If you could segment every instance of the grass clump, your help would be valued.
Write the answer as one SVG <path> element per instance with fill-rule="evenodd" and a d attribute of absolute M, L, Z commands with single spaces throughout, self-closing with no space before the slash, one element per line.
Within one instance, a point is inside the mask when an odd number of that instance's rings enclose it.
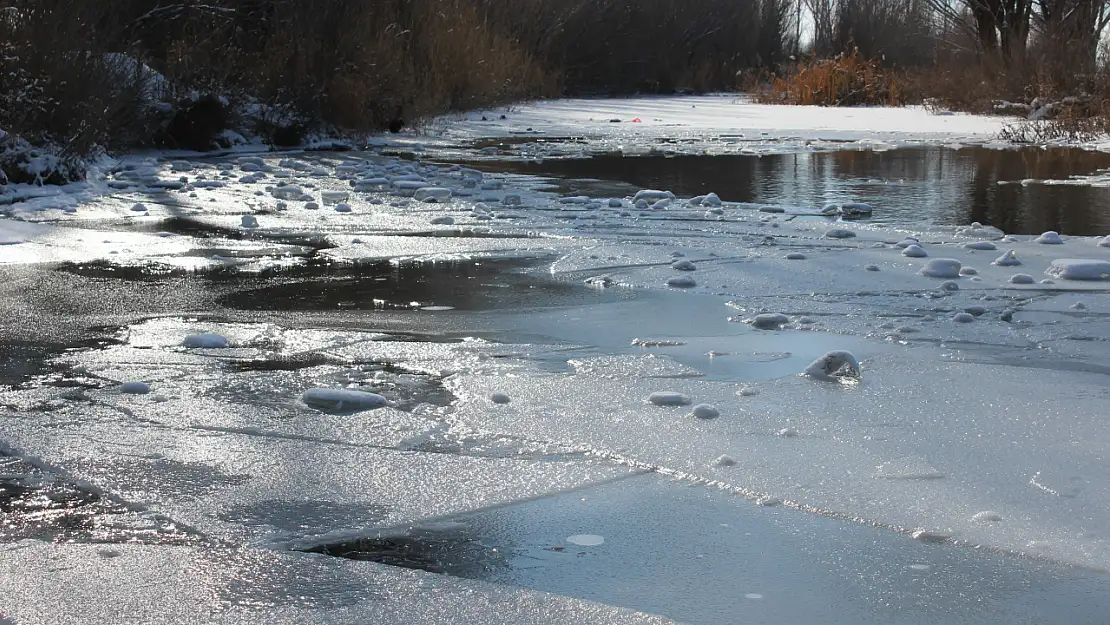
<path fill-rule="evenodd" d="M 756 100 L 762 103 L 775 104 L 833 106 L 859 106 L 863 105 L 898 106 L 907 104 L 909 91 L 895 70 L 884 67 L 877 61 L 865 59 L 855 50 L 849 54 L 843 54 L 831 59 L 812 58 L 796 63 L 781 75 L 771 74 L 764 77 L 764 85 L 756 91 Z"/>

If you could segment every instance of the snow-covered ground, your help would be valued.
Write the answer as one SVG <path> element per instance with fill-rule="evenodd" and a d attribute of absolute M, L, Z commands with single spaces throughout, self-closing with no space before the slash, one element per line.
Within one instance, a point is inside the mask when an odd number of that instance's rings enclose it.
<path fill-rule="evenodd" d="M 1018 118 L 948 113 L 935 114 L 922 107 L 886 108 L 865 107 L 851 108 L 764 105 L 752 103 L 747 97 L 730 94 L 703 96 L 667 97 L 649 96 L 620 99 L 566 99 L 532 102 L 507 111 L 496 110 L 468 113 L 461 119 L 445 119 L 431 126 L 441 135 L 452 138 L 536 137 L 575 138 L 594 150 L 619 150 L 631 155 L 642 152 L 651 142 L 656 149 L 715 153 L 775 153 L 811 149 L 838 149 L 852 145 L 885 149 L 897 146 L 928 144 L 978 145 L 999 144 L 1000 131 Z"/>
<path fill-rule="evenodd" d="M 9 204 L 0 218 L 0 270 L 6 271 L 6 337 L 33 331 L 61 315 L 88 315 L 89 333 L 106 338 L 93 346 L 53 351 L 0 395 L 0 448 L 15 459 L 0 484 L 58 484 L 96 494 L 122 508 L 77 534 L 111 544 L 55 546 L 24 540 L 1 545 L 0 616 L 18 623 L 64 622 L 78 605 L 93 623 L 121 614 L 159 622 L 575 622 L 657 622 L 648 617 L 578 600 L 587 599 L 695 622 L 719 622 L 724 607 L 594 584 L 587 588 L 545 578 L 554 544 L 587 558 L 636 544 L 637 535 L 606 536 L 585 516 L 575 530 L 542 511 L 544 500 L 623 501 L 610 518 L 650 497 L 661 521 L 680 524 L 689 499 L 643 483 L 655 473 L 714 498 L 714 514 L 781 514 L 796 539 L 772 538 L 779 520 L 759 529 L 796 561 L 852 523 L 893 540 L 886 555 L 936 542 L 978 547 L 1019 568 L 1051 564 L 1110 570 L 1110 427 L 1102 411 L 1110 394 L 1110 238 L 1007 234 L 989 226 L 939 227 L 855 220 L 867 206 L 761 206 L 647 190 L 621 197 L 561 196 L 539 179 L 388 156 L 415 144 L 409 139 L 373 151 L 130 161 L 81 190 Z M 988 142 L 1000 121 L 906 110 L 741 107 L 726 97 L 550 102 L 450 125 L 451 137 L 505 136 L 519 130 L 652 149 L 672 133 L 723 145 L 738 131 L 777 149 L 816 140 L 864 144 Z M 572 596 L 565 598 L 287 551 L 333 549 L 359 539 L 456 528 L 460 518 L 483 519 L 469 545 L 492 555 L 508 534 L 523 536 L 510 564 L 478 577 Z M 781 570 L 736 590 L 735 605 L 761 600 L 752 622 L 810 622 L 814 612 L 797 612 Z M 44 291 L 28 272 L 87 275 L 105 304 L 93 314 L 70 293 Z M 812 601 L 845 622 L 884 618 L 843 598 L 854 591 L 825 578 Z M 921 568 L 991 599 L 1003 590 L 972 557 L 953 570 Z M 931 611 L 952 598 L 942 592 L 909 600 L 892 585 L 875 603 Z M 667 584 L 698 584 L 697 570 L 728 576 L 725 556 L 674 570 Z M 1008 615 L 1068 622 L 1075 614 L 1033 608 Z M 1093 576 L 1092 606 L 1106 601 L 1106 577 Z M 682 547 L 641 544 L 641 550 L 685 558 Z M 440 158 L 456 150 L 431 139 L 423 155 Z M 124 582 L 140 568 L 155 580 L 135 589 Z M 853 533 L 851 553 L 869 553 L 870 537 Z M 145 545 L 123 547 L 111 541 L 138 533 Z M 37 584 L 30 575 L 50 564 L 60 570 Z M 819 529 L 798 529 L 806 518 L 821 518 Z M 856 360 L 851 376 L 828 375 Z"/>

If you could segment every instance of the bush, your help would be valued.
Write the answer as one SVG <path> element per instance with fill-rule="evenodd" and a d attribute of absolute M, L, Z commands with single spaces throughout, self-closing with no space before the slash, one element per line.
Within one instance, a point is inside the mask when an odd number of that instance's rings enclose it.
<path fill-rule="evenodd" d="M 205 95 L 193 101 L 184 101 L 178 106 L 162 132 L 157 137 L 155 141 L 158 145 L 171 148 L 204 151 L 219 147 L 226 147 L 219 144 L 221 134 L 232 127 L 232 114 L 227 103 L 215 95 Z"/>
<path fill-rule="evenodd" d="M 894 71 L 883 67 L 877 62 L 864 60 L 857 52 L 832 59 L 812 59 L 799 63 L 782 76 L 770 75 L 769 84 L 757 93 L 756 100 L 762 103 L 802 105 L 839 106 L 871 105 L 898 106 L 907 102 L 907 90 Z"/>
<path fill-rule="evenodd" d="M 52 149 L 34 147 L 22 138 L 0 131 L 0 185 L 13 184 L 60 185 L 85 179 L 86 173 L 82 159 L 73 156 L 60 156 Z"/>

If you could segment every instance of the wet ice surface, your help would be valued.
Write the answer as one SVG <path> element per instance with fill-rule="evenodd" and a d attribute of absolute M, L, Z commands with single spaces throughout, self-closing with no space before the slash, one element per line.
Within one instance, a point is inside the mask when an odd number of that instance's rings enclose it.
<path fill-rule="evenodd" d="M 125 570 L 86 580 L 81 592 L 43 608 L 16 574 L 45 558 L 96 567 L 104 554 L 86 546 L 48 547 L 20 539 L 113 543 L 109 549 L 166 567 L 166 583 L 148 588 L 128 604 L 151 621 L 204 622 L 207 609 L 229 622 L 315 620 L 323 606 L 337 611 L 334 621 L 435 622 L 461 596 L 493 602 L 517 591 L 437 578 L 446 602 L 399 599 L 401 590 L 368 607 L 360 596 L 368 581 L 402 586 L 415 576 L 401 567 L 540 589 L 503 620 L 529 622 L 530 609 L 574 609 L 579 598 L 704 623 L 745 615 L 753 622 L 1079 622 L 1107 611 L 1107 579 L 1068 566 L 1110 569 L 1106 404 L 1110 249 L 1053 223 L 1063 235 L 1010 235 L 987 225 L 936 226 L 884 214 L 883 193 L 862 197 L 874 206 L 873 219 L 844 220 L 819 214 L 828 197 L 769 206 L 664 190 L 556 193 L 541 179 L 360 153 L 233 157 L 191 163 L 190 182 L 180 183 L 181 165 L 142 160 L 110 178 L 117 193 L 93 202 L 39 197 L 1 217 L 0 440 L 6 547 L 27 558 L 6 559 L 0 613 L 19 622 L 63 621 L 68 601 L 97 594 Z M 190 598 L 176 615 L 159 598 L 180 585 Z M 112 610 L 111 592 L 92 608 Z M 853 362 L 853 376 L 830 375 Z"/>
<path fill-rule="evenodd" d="M 144 615 L 144 622 L 173 623 L 279 624 L 318 623 L 336 624 L 409 623 L 485 624 L 554 622 L 573 623 L 664 624 L 669 620 L 567 597 L 374 564 L 315 555 L 243 548 L 201 549 L 171 547 L 60 545 L 26 541 L 0 546 L 0 592 L 5 599 L 2 616 L 15 623 L 51 624 L 128 622 L 133 615 Z"/>
<path fill-rule="evenodd" d="M 508 508 L 459 517 L 445 536 L 461 537 L 486 550 L 462 563 L 448 563 L 460 576 L 515 585 L 663 614 L 682 622 L 805 623 L 1060 623 L 1101 622 L 1106 604 L 1089 600 L 1108 589 L 1104 576 L 1053 564 L 913 542 L 861 525 L 846 526 L 838 521 L 800 514 L 788 509 L 761 507 L 717 489 L 707 489 L 651 474 Z M 373 557 L 373 550 L 346 554 L 349 558 Z M 423 553 L 435 560 L 434 547 Z"/>

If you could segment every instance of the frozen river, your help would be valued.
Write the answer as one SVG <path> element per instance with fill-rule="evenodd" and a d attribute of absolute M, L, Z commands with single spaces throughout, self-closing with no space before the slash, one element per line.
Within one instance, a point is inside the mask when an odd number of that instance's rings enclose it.
<path fill-rule="evenodd" d="M 539 105 L 438 123 L 435 134 L 375 142 L 365 151 L 130 158 L 87 184 L 50 195 L 31 188 L 0 212 L 0 623 L 417 623 L 1105 623 L 1110 610 L 1110 424 L 1110 247 L 1104 153 L 1067 148 L 1002 151 L 995 120 L 907 111 L 801 113 L 713 97 Z"/>

